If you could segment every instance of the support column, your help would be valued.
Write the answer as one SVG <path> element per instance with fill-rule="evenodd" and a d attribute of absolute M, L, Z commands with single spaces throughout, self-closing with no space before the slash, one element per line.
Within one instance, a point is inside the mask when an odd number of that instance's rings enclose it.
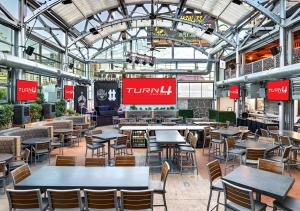
<path fill-rule="evenodd" d="M 235 51 L 236 55 L 236 77 L 239 77 L 240 69 L 240 62 L 239 47 L 239 34 L 237 30 L 236 35 L 236 53 Z M 236 117 L 239 117 L 240 109 L 240 99 L 237 99 L 235 102 L 235 109 Z M 241 89 L 241 86 L 240 87 Z M 241 93 L 241 90 L 240 91 Z"/>
<path fill-rule="evenodd" d="M 280 37 L 280 46 L 281 50 L 280 57 L 280 67 L 281 67 L 285 66 L 286 62 L 286 29 L 283 27 L 281 26 L 284 26 L 286 17 L 286 0 L 280 0 L 280 11 L 281 25 L 279 33 Z M 286 128 L 285 126 L 285 122 L 284 101 L 281 101 L 279 105 L 279 130 L 282 130 Z"/>

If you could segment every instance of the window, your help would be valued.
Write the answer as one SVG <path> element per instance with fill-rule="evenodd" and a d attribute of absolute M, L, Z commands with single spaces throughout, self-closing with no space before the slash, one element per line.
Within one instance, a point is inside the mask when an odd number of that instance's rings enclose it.
<path fill-rule="evenodd" d="M 0 69 L 0 103 L 3 103 L 8 101 L 8 71 L 5 69 Z"/>
<path fill-rule="evenodd" d="M 182 83 L 178 83 L 178 98 L 213 98 L 213 92 L 214 88 L 213 83 L 186 83 L 180 82 Z"/>
<path fill-rule="evenodd" d="M 71 70 L 69 65 L 69 72 L 76 74 L 76 75 L 85 76 L 85 68 L 84 63 L 74 58 L 69 56 L 69 64 L 73 64 L 73 68 Z"/>
<path fill-rule="evenodd" d="M 52 49 L 45 46 L 42 46 L 41 59 L 41 63 L 52 67 L 59 68 L 60 68 L 60 63 L 61 65 L 60 58 L 60 53 Z"/>
<path fill-rule="evenodd" d="M 0 51 L 2 52 L 11 54 L 12 52 L 13 43 L 14 39 L 14 31 L 10 28 L 0 24 Z"/>

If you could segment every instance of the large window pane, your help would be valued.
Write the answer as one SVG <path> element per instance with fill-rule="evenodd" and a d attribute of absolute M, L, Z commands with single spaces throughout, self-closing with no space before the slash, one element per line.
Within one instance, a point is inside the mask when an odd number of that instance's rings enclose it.
<path fill-rule="evenodd" d="M 213 83 L 202 83 L 202 97 L 205 98 L 213 98 Z"/>
<path fill-rule="evenodd" d="M 178 97 L 181 98 L 188 98 L 189 96 L 189 83 L 178 83 Z"/>
<path fill-rule="evenodd" d="M 201 83 L 190 83 L 190 98 L 201 98 Z"/>

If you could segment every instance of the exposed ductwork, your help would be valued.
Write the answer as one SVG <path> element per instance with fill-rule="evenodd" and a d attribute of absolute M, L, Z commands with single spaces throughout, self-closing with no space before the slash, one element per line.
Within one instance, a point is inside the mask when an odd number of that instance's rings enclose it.
<path fill-rule="evenodd" d="M 0 64 L 3 65 L 10 67 L 29 71 L 37 73 L 51 76 L 56 77 L 60 77 L 72 80 L 76 80 L 87 81 L 88 83 L 89 79 L 83 78 L 74 74 L 59 70 L 55 68 L 32 61 L 14 56 L 2 53 L 0 53 Z"/>
<path fill-rule="evenodd" d="M 246 83 L 263 81 L 279 79 L 290 78 L 296 77 L 300 75 L 300 62 L 296 64 L 290 65 L 273 69 L 271 70 L 264 71 L 251 74 L 242 76 L 235 78 L 230 79 L 216 82 L 216 86 L 229 86 L 227 85 Z"/>

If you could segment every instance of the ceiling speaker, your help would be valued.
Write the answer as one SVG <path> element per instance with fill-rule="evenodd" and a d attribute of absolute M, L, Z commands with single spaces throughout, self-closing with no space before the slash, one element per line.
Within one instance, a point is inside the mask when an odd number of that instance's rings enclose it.
<path fill-rule="evenodd" d="M 274 46 L 270 48 L 271 54 L 274 56 L 280 53 L 280 51 L 279 47 L 275 46 Z"/>

